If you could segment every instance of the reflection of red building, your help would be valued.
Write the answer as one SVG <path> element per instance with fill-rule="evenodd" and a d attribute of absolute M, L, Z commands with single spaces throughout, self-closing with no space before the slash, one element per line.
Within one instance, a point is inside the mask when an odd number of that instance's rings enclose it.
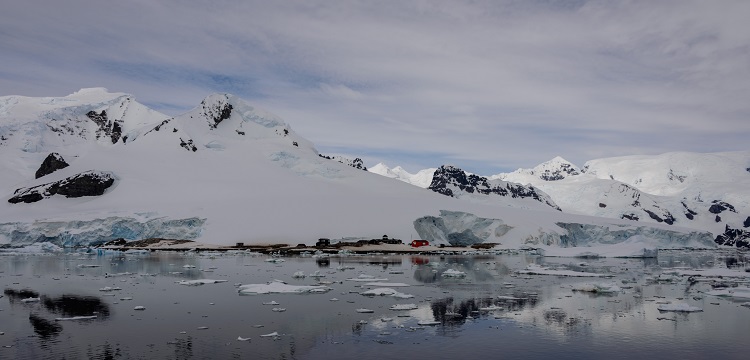
<path fill-rule="evenodd" d="M 411 242 L 411 246 L 414 247 L 428 246 L 429 245 L 429 241 L 425 240 L 412 240 Z"/>
<path fill-rule="evenodd" d="M 429 263 L 429 259 L 428 257 L 420 256 L 412 256 L 411 259 L 412 264 L 417 265 L 424 265 Z"/>

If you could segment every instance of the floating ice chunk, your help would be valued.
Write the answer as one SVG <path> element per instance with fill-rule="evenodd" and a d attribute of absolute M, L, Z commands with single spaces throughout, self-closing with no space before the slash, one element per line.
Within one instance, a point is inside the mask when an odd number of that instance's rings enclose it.
<path fill-rule="evenodd" d="M 38 297 L 34 298 L 30 297 L 31 298 L 26 298 L 21 300 L 21 302 L 26 303 L 39 302 L 40 300 L 40 298 Z"/>
<path fill-rule="evenodd" d="M 228 280 L 203 279 L 202 279 L 199 279 L 195 280 L 184 280 L 177 282 L 177 283 L 181 285 L 192 286 L 198 286 L 207 284 L 211 284 L 227 282 Z"/>
<path fill-rule="evenodd" d="M 464 272 L 453 269 L 449 269 L 445 271 L 442 274 L 443 277 L 462 278 L 466 276 L 466 273 Z"/>
<path fill-rule="evenodd" d="M 419 321 L 418 324 L 420 326 L 432 326 L 439 325 L 440 323 L 439 321 L 435 321 L 423 320 L 424 321 Z M 416 331 L 416 328 L 415 329 Z"/>
<path fill-rule="evenodd" d="M 123 290 L 121 288 L 117 287 L 103 287 L 105 288 L 100 288 L 99 291 L 103 292 L 107 292 Z"/>
<path fill-rule="evenodd" d="M 93 264 L 80 264 L 76 267 L 83 268 L 94 268 L 101 267 L 101 265 Z"/>
<path fill-rule="evenodd" d="M 244 338 L 240 336 L 238 336 L 237 340 L 240 341 L 249 341 L 252 339 L 250 338 Z"/>
<path fill-rule="evenodd" d="M 394 304 L 396 305 L 393 305 L 388 309 L 393 310 L 413 310 L 418 308 L 416 304 Z"/>
<path fill-rule="evenodd" d="M 93 316 L 81 316 L 62 318 L 55 318 L 55 321 L 69 321 L 86 320 L 95 319 L 98 317 L 95 315 L 91 315 Z"/>
<path fill-rule="evenodd" d="M 145 310 L 145 306 L 136 306 L 135 305 L 134 310 L 138 310 L 140 311 Z"/>
<path fill-rule="evenodd" d="M 388 317 L 384 317 L 380 319 L 383 322 L 390 322 L 394 320 L 393 318 Z"/>
<path fill-rule="evenodd" d="M 360 293 L 361 295 L 368 296 L 390 296 L 403 299 L 409 298 L 413 298 L 415 296 L 413 295 L 401 293 L 391 288 L 377 288 L 369 290 Z"/>
<path fill-rule="evenodd" d="M 594 273 L 586 272 L 580 272 L 568 270 L 556 270 L 547 268 L 534 264 L 529 264 L 526 269 L 522 270 L 515 271 L 520 274 L 539 275 L 567 276 L 570 277 L 609 277 L 612 275 Z"/>
<path fill-rule="evenodd" d="M 388 279 L 386 278 L 375 278 L 374 276 L 361 274 L 356 278 L 350 278 L 345 280 L 351 281 L 364 282 L 373 282 L 384 281 L 388 281 Z"/>
<path fill-rule="evenodd" d="M 278 281 L 274 281 L 264 284 L 252 284 L 242 285 L 238 287 L 238 292 L 242 295 L 268 294 L 277 293 L 290 293 L 294 294 L 315 293 L 324 293 L 333 289 L 326 286 L 305 286 L 289 285 Z"/>
<path fill-rule="evenodd" d="M 303 271 L 297 271 L 291 276 L 294 278 L 305 278 L 306 276 Z"/>
<path fill-rule="evenodd" d="M 597 293 L 614 293 L 622 291 L 620 287 L 613 283 L 583 283 L 579 284 L 573 285 L 572 290 L 575 291 Z"/>
<path fill-rule="evenodd" d="M 191 265 L 187 264 L 188 265 L 183 265 L 183 268 L 188 269 L 196 268 L 196 266 L 195 265 Z"/>
<path fill-rule="evenodd" d="M 281 263 L 285 261 L 284 259 L 276 258 L 269 258 L 271 259 L 267 259 L 264 261 L 271 263 Z"/>
<path fill-rule="evenodd" d="M 260 337 L 278 337 L 280 336 L 278 332 L 272 332 L 272 333 L 260 335 Z"/>
<path fill-rule="evenodd" d="M 702 312 L 703 310 L 702 308 L 691 306 L 686 303 L 677 303 L 673 304 L 663 304 L 658 306 L 657 309 L 664 312 Z"/>
<path fill-rule="evenodd" d="M 286 310 L 286 308 L 273 308 L 272 311 L 275 312 L 285 312 Z"/>
<path fill-rule="evenodd" d="M 366 283 L 365 286 L 369 286 L 386 287 L 407 287 L 411 286 L 411 285 L 403 283 L 391 283 L 377 282 L 373 282 L 371 283 Z"/>
<path fill-rule="evenodd" d="M 307 276 L 316 278 L 325 277 L 326 275 L 321 273 L 319 270 L 318 270 L 313 273 L 314 274 L 310 274 Z"/>
<path fill-rule="evenodd" d="M 374 313 L 374 310 L 364 308 L 360 308 L 355 310 L 357 311 L 355 312 L 360 313 Z"/>
<path fill-rule="evenodd" d="M 261 304 L 266 305 L 280 305 L 279 303 L 275 301 L 270 301 L 272 302 L 264 302 Z"/>
<path fill-rule="evenodd" d="M 719 290 L 715 290 L 706 292 L 707 295 L 723 297 L 738 298 L 750 298 L 750 287 L 738 287 L 734 288 L 728 288 Z"/>
<path fill-rule="evenodd" d="M 339 301 L 339 299 L 337 298 L 333 298 L 329 299 L 329 301 Z"/>
<path fill-rule="evenodd" d="M 525 298 L 521 298 L 513 296 L 507 295 L 500 295 L 496 297 L 500 300 L 515 301 L 521 300 L 525 300 Z"/>
<path fill-rule="evenodd" d="M 207 326 L 201 326 L 196 328 L 198 329 L 196 330 L 206 330 L 210 328 Z"/>
<path fill-rule="evenodd" d="M 131 297 L 124 297 L 119 299 L 122 301 L 134 300 L 133 299 L 132 297 Z"/>

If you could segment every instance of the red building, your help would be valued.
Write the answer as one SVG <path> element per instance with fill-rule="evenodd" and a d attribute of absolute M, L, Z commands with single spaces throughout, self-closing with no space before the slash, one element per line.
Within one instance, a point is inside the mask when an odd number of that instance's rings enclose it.
<path fill-rule="evenodd" d="M 413 247 L 417 247 L 426 246 L 430 245 L 428 240 L 412 240 L 410 245 Z"/>

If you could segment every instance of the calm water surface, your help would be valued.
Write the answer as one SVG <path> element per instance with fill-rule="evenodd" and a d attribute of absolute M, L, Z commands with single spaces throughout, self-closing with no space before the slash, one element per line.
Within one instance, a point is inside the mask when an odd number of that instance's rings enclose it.
<path fill-rule="evenodd" d="M 658 259 L 559 259 L 525 255 L 420 256 L 400 255 L 336 256 L 326 259 L 307 257 L 285 257 L 281 263 L 268 262 L 269 256 L 242 254 L 153 253 L 145 255 L 91 255 L 85 254 L 0 256 L 0 285 L 4 290 L 0 303 L 0 359 L 406 359 L 422 358 L 597 359 L 750 359 L 750 309 L 739 302 L 703 294 L 718 284 L 704 281 L 691 284 L 686 277 L 672 282 L 651 281 L 666 268 L 732 267 L 743 270 L 748 260 L 736 252 L 662 252 Z M 265 283 L 276 279 L 299 286 L 326 282 L 333 290 L 320 294 L 291 294 L 239 295 L 236 285 Z M 571 270 L 608 274 L 612 278 L 600 279 L 515 274 L 531 263 Z M 409 287 L 392 287 L 415 298 L 401 299 L 386 296 L 368 297 L 358 293 L 377 287 L 348 279 L 369 275 L 389 283 L 406 283 Z M 624 291 L 606 296 L 570 290 L 576 283 L 617 283 Z M 659 313 L 658 304 L 684 302 L 704 309 L 701 313 Z M 215 279 L 227 282 L 187 287 L 176 282 L 193 279 Z M 441 276 L 449 268 L 467 273 L 463 279 Z M 415 310 L 389 310 L 395 304 L 416 304 Z M 321 277 L 293 278 L 298 270 L 310 275 L 318 271 Z M 96 318 L 60 321 L 55 319 L 92 316 Z M 373 313 L 359 313 L 356 309 L 371 309 Z M 492 306 L 501 309 L 490 311 L 480 309 Z M 276 332 L 278 336 L 261 337 Z"/>

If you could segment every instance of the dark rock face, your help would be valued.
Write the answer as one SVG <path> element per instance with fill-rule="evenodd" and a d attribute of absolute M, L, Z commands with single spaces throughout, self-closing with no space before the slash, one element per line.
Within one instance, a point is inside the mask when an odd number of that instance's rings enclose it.
<path fill-rule="evenodd" d="M 697 215 L 697 212 L 689 208 L 685 202 L 681 202 L 686 212 L 685 213 L 686 218 L 690 219 L 688 220 L 693 220 L 695 215 Z"/>
<path fill-rule="evenodd" d="M 35 178 L 39 178 L 69 166 L 69 164 L 57 153 L 50 153 L 41 164 L 39 169 L 35 172 Z"/>
<path fill-rule="evenodd" d="M 645 209 L 642 210 L 647 213 L 649 216 L 651 218 L 659 223 L 664 222 L 670 225 L 674 224 L 675 219 L 674 218 L 669 212 L 666 212 L 664 219 L 652 211 Z"/>
<path fill-rule="evenodd" d="M 98 128 L 96 132 L 97 139 L 103 136 L 106 136 L 110 138 L 112 143 L 115 144 L 120 138 L 122 134 L 122 120 L 110 120 L 105 110 L 102 110 L 99 114 L 94 111 L 89 111 L 86 115 L 90 120 L 97 124 Z"/>
<path fill-rule="evenodd" d="M 539 175 L 539 178 L 546 181 L 554 181 L 561 180 L 569 176 L 574 176 L 580 174 L 575 168 L 572 164 L 566 163 L 560 164 L 560 169 L 550 170 L 548 169 Z"/>
<path fill-rule="evenodd" d="M 209 122 L 209 127 L 214 130 L 222 121 L 228 119 L 231 115 L 233 107 L 231 104 L 225 101 L 218 101 L 212 104 L 208 103 L 204 100 L 201 104 L 203 108 L 203 113 Z"/>
<path fill-rule="evenodd" d="M 20 188 L 15 191 L 15 195 L 7 201 L 11 203 L 30 203 L 39 201 L 57 194 L 70 198 L 89 196 L 98 196 L 103 194 L 105 190 L 113 185 L 115 180 L 112 174 L 102 172 L 88 171 L 67 178 L 59 181 L 36 186 L 29 188 Z"/>
<path fill-rule="evenodd" d="M 561 212 L 561 210 L 547 195 L 534 187 L 502 181 L 491 182 L 486 177 L 482 177 L 474 174 L 467 175 L 464 171 L 456 167 L 448 165 L 445 165 L 438 168 L 435 172 L 431 183 L 428 189 L 447 196 L 455 197 L 453 189 L 457 189 L 467 193 L 475 193 L 485 195 L 492 194 L 514 198 L 531 198 L 548 205 Z"/>
<path fill-rule="evenodd" d="M 640 218 L 636 215 L 631 213 L 632 214 L 623 214 L 621 217 L 621 219 L 626 219 L 634 221 L 638 221 L 639 219 Z"/>
<path fill-rule="evenodd" d="M 330 160 L 334 160 L 354 168 L 362 170 L 367 171 L 367 169 L 362 159 L 360 158 L 356 158 L 353 160 L 344 157 L 338 156 L 335 157 L 318 154 L 319 157 L 324 158 Z M 294 142 L 294 145 L 297 146 L 297 142 Z"/>
<path fill-rule="evenodd" d="M 602 208 L 606 208 L 607 206 L 607 205 L 603 203 L 599 203 L 599 207 Z"/>
<path fill-rule="evenodd" d="M 714 214 L 719 214 L 724 211 L 727 210 L 731 211 L 736 213 L 734 206 L 726 202 L 717 200 L 714 200 L 708 211 Z"/>
<path fill-rule="evenodd" d="M 681 182 L 679 183 L 683 183 L 686 180 L 687 176 L 687 175 L 676 175 L 672 169 L 670 169 L 667 175 L 668 179 L 671 180 L 675 180 Z"/>
<path fill-rule="evenodd" d="M 714 242 L 719 245 L 736 247 L 741 248 L 750 248 L 750 231 L 739 229 L 733 229 L 726 225 L 724 233 L 717 236 Z"/>
<path fill-rule="evenodd" d="M 197 147 L 194 144 L 192 139 L 182 140 L 184 139 L 180 138 L 180 146 L 184 148 L 189 151 L 193 151 L 193 152 L 197 151 Z"/>
<path fill-rule="evenodd" d="M 748 216 L 744 222 L 743 225 L 743 227 L 748 228 L 746 227 L 750 227 L 750 216 Z"/>

